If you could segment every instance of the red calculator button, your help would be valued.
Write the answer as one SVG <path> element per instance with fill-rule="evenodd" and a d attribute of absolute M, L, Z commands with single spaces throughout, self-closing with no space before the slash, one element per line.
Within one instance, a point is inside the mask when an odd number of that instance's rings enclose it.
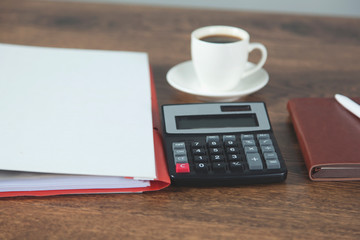
<path fill-rule="evenodd" d="M 177 163 L 176 166 L 176 173 L 188 173 L 190 172 L 190 168 L 188 163 Z"/>

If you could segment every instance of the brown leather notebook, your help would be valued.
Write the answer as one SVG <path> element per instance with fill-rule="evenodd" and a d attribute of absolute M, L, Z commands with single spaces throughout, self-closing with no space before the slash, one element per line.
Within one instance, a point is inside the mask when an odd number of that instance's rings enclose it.
<path fill-rule="evenodd" d="M 298 98 L 289 100 L 287 105 L 301 149 L 309 174 L 310 179 L 316 181 L 333 181 L 360 180 L 360 119 L 355 116 L 342 107 L 334 98 Z M 360 104 L 360 97 L 351 99 Z"/>

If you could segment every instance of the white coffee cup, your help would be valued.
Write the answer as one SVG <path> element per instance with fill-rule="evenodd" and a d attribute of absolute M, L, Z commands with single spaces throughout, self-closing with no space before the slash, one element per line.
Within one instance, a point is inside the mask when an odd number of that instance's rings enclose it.
<path fill-rule="evenodd" d="M 263 67 L 267 58 L 267 51 L 263 44 L 259 43 L 249 43 L 250 35 L 244 30 L 239 28 L 228 26 L 208 26 L 194 30 L 191 35 L 191 52 L 192 60 L 197 77 L 201 84 L 204 90 L 213 92 L 222 91 L 229 91 L 238 85 L 242 79 L 253 74 Z M 261 52 L 261 58 L 257 64 L 250 68 L 245 69 L 249 53 L 255 49 L 259 49 Z M 209 37 L 217 37 L 224 41 L 223 43 L 214 42 L 215 40 Z"/>

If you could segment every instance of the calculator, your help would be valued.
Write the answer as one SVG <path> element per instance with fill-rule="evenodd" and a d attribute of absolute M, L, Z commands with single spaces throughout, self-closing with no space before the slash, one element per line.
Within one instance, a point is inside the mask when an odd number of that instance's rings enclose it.
<path fill-rule="evenodd" d="M 163 136 L 168 169 L 172 185 L 205 186 L 232 185 L 258 183 L 269 183 L 285 181 L 287 174 L 287 169 L 272 129 L 265 104 L 261 102 L 243 102 L 239 103 L 209 103 L 162 105 Z"/>

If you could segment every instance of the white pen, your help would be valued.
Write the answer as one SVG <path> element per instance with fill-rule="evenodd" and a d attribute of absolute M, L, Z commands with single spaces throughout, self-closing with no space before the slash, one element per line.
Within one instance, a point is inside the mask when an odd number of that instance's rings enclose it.
<path fill-rule="evenodd" d="M 346 109 L 355 115 L 359 118 L 360 118 L 360 105 L 355 102 L 349 98 L 340 94 L 335 94 L 335 99 Z"/>

